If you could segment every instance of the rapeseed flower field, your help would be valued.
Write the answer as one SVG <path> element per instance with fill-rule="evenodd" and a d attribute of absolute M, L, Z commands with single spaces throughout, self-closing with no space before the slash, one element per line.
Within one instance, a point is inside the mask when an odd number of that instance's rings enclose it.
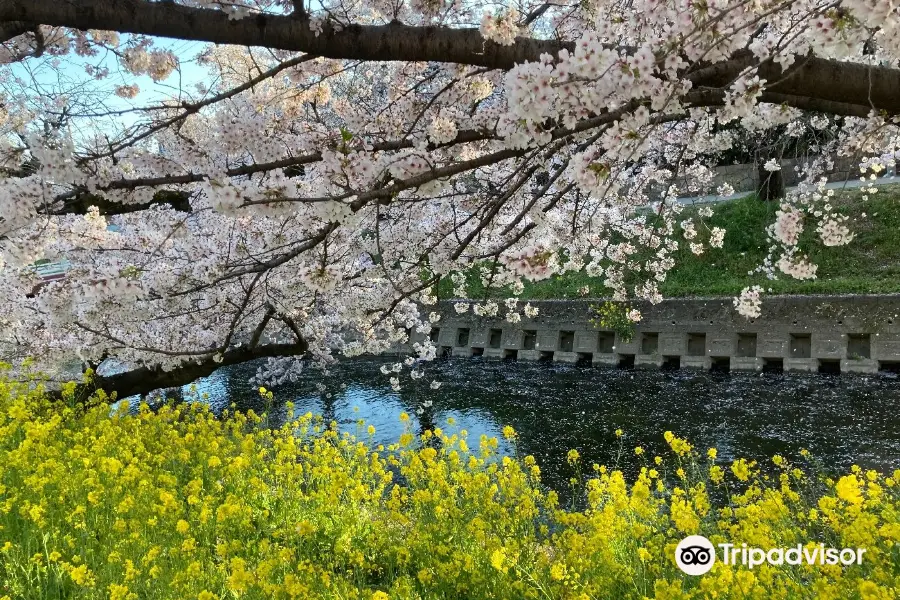
<path fill-rule="evenodd" d="M 365 600 L 735 598 L 893 599 L 900 588 L 900 474 L 858 470 L 829 478 L 810 463 L 795 465 L 776 455 L 767 466 L 743 459 L 722 463 L 715 449 L 700 449 L 666 431 L 669 453 L 652 457 L 639 446 L 624 453 L 644 466 L 631 481 L 618 469 L 583 464 L 576 450 L 569 453 L 574 479 L 586 498 L 583 510 L 562 509 L 555 494 L 541 485 L 539 468 L 532 457 L 499 456 L 495 439 L 474 440 L 450 426 L 417 436 L 408 430 L 394 446 L 382 447 L 371 441 L 373 430 L 361 423 L 357 437 L 338 432 L 335 425 L 308 414 L 274 429 L 263 415 L 232 412 L 216 417 L 200 402 L 111 411 L 108 397 L 99 390 L 86 402 L 75 403 L 68 385 L 61 401 L 50 400 L 39 380 L 22 383 L 0 380 L 0 599 L 360 599 Z M 681 538 L 700 533 L 715 543 L 772 547 L 825 544 L 867 549 L 859 565 L 733 566 L 717 562 L 706 576 L 685 576 L 676 566 L 673 551 Z M 504 434 L 514 445 L 517 432 L 506 427 Z"/>

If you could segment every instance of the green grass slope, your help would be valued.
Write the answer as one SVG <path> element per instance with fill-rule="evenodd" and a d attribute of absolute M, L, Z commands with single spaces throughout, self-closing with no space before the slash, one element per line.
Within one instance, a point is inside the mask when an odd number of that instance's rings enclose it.
<path fill-rule="evenodd" d="M 900 293 L 900 184 L 881 187 L 865 200 L 859 190 L 836 191 L 832 204 L 839 212 L 850 217 L 848 224 L 857 237 L 848 245 L 841 247 L 825 247 L 817 238 L 814 221 L 808 220 L 801 247 L 818 266 L 817 279 L 801 281 L 779 273 L 779 280 L 769 280 L 760 273 L 748 274 L 765 260 L 769 243 L 764 229 L 774 221 L 778 204 L 759 201 L 754 196 L 714 205 L 715 216 L 704 220 L 709 227 L 724 227 L 727 231 L 723 249 L 708 248 L 701 256 L 694 256 L 684 242 L 675 256 L 677 264 L 659 288 L 665 297 L 735 295 L 745 287 L 757 284 L 778 294 Z M 589 285 L 589 297 L 601 297 L 609 294 L 601 279 L 588 277 L 583 271 L 563 275 L 527 285 L 522 297 L 528 299 L 581 298 L 580 289 Z M 469 278 L 473 298 L 485 297 L 474 268 Z M 696 217 L 698 205 L 686 209 L 678 219 Z M 441 297 L 452 297 L 452 288 L 447 280 L 441 290 Z M 488 296 L 506 297 L 509 293 L 495 289 Z"/>

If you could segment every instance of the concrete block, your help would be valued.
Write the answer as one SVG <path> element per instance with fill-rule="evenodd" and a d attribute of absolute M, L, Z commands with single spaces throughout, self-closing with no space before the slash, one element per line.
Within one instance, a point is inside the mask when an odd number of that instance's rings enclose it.
<path fill-rule="evenodd" d="M 869 359 L 872 357 L 871 348 L 871 334 L 847 334 L 846 358 L 851 359 Z"/>
<path fill-rule="evenodd" d="M 613 350 L 618 354 L 633 354 L 635 355 L 640 354 L 640 348 L 639 335 L 636 334 L 630 341 L 624 342 L 617 334 Z"/>
<path fill-rule="evenodd" d="M 484 359 L 503 359 L 505 350 L 501 348 L 485 348 L 483 355 Z"/>
<path fill-rule="evenodd" d="M 696 369 L 709 370 L 711 367 L 712 359 L 708 356 L 682 356 L 680 359 L 680 368 L 685 369 Z"/>
<path fill-rule="evenodd" d="M 540 358 L 541 352 L 538 350 L 518 350 L 517 360 L 524 361 L 538 361 Z"/>
<path fill-rule="evenodd" d="M 738 332 L 734 338 L 735 344 L 733 356 L 748 358 L 753 358 L 758 356 L 757 348 L 758 346 L 758 334 L 754 332 Z"/>
<path fill-rule="evenodd" d="M 735 371 L 762 371 L 764 364 L 764 359 L 757 357 L 740 357 L 732 356 L 730 360 L 730 370 Z"/>
<path fill-rule="evenodd" d="M 619 362 L 620 358 L 618 354 L 614 353 L 594 353 L 592 357 L 592 364 L 601 364 L 606 365 L 617 366 Z"/>
<path fill-rule="evenodd" d="M 734 336 L 725 337 L 720 334 L 707 335 L 707 354 L 711 356 L 733 356 L 736 352 L 736 341 Z"/>
<path fill-rule="evenodd" d="M 806 359 L 813 358 L 812 351 L 812 339 L 811 334 L 805 332 L 801 333 L 791 333 L 789 336 L 789 358 Z"/>
<path fill-rule="evenodd" d="M 708 347 L 707 340 L 707 335 L 704 333 L 689 333 L 687 336 L 687 356 L 701 357 L 709 355 L 707 348 Z"/>
<path fill-rule="evenodd" d="M 659 343 L 658 350 L 659 354 L 669 356 L 681 356 L 687 354 L 687 336 L 683 333 L 675 333 L 663 332 L 659 334 Z"/>
<path fill-rule="evenodd" d="M 535 350 L 537 345 L 537 331 L 533 329 L 528 330 L 523 330 L 522 335 L 522 349 L 527 350 Z"/>
<path fill-rule="evenodd" d="M 575 352 L 571 352 L 555 351 L 553 355 L 553 360 L 556 362 L 570 363 L 573 364 L 578 362 L 579 357 L 579 353 Z"/>
<path fill-rule="evenodd" d="M 457 357 L 471 357 L 473 354 L 471 347 L 454 347 L 452 351 L 452 356 Z"/>
<path fill-rule="evenodd" d="M 575 330 L 561 330 L 559 333 L 557 351 L 570 352 L 576 352 L 575 343 Z"/>
<path fill-rule="evenodd" d="M 842 359 L 846 358 L 846 338 L 837 333 L 819 333 L 817 332 L 812 334 L 812 340 L 811 357 L 821 359 Z"/>
<path fill-rule="evenodd" d="M 485 348 L 501 349 L 503 346 L 503 332 L 502 323 L 497 323 L 493 326 L 485 329 L 487 342 Z"/>
<path fill-rule="evenodd" d="M 791 371 L 817 372 L 819 367 L 819 360 L 815 358 L 784 358 L 783 367 L 785 372 Z"/>
<path fill-rule="evenodd" d="M 537 342 L 536 349 L 543 351 L 554 351 L 558 349 L 559 330 L 538 330 L 537 335 Z"/>
<path fill-rule="evenodd" d="M 441 327 L 439 335 L 438 346 L 454 346 L 456 342 L 457 331 L 457 327 L 453 326 L 449 327 Z"/>
<path fill-rule="evenodd" d="M 777 333 L 765 332 L 760 334 L 757 339 L 757 356 L 765 358 L 780 358 L 789 356 L 789 336 L 784 333 Z"/>
<path fill-rule="evenodd" d="M 502 347 L 510 349 L 522 349 L 523 339 L 523 330 L 519 329 L 504 329 L 502 341 Z"/>
<path fill-rule="evenodd" d="M 574 347 L 574 351 L 579 352 L 588 352 L 592 353 L 597 351 L 598 332 L 591 330 L 575 330 Z"/>
<path fill-rule="evenodd" d="M 635 361 L 634 365 L 636 369 L 640 368 L 645 369 L 657 369 L 661 368 L 663 361 L 662 356 L 658 354 L 648 355 L 643 355 L 639 354 L 635 356 Z"/>
<path fill-rule="evenodd" d="M 872 358 L 877 360 L 900 361 L 900 336 L 893 334 L 887 334 L 881 333 L 871 337 L 871 342 Z"/>
<path fill-rule="evenodd" d="M 601 353 L 610 354 L 615 352 L 616 340 L 616 333 L 612 331 L 596 331 L 595 334 L 597 346 L 596 351 Z"/>
<path fill-rule="evenodd" d="M 489 328 L 471 328 L 469 336 L 469 346 L 482 347 L 482 348 L 487 347 L 489 336 Z"/>
<path fill-rule="evenodd" d="M 878 372 L 879 368 L 878 361 L 871 359 L 842 359 L 840 365 L 840 369 L 842 373 L 862 373 L 873 374 Z"/>
<path fill-rule="evenodd" d="M 651 355 L 659 352 L 659 336 L 657 332 L 646 332 L 642 331 L 636 335 L 638 348 L 637 354 Z"/>

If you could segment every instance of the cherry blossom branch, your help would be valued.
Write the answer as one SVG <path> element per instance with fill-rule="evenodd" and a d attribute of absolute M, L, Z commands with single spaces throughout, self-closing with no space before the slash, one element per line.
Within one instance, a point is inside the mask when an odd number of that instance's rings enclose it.
<path fill-rule="evenodd" d="M 233 97 L 249 89 L 287 69 L 309 61 L 317 57 L 307 54 L 282 62 L 277 65 L 242 84 L 234 87 L 226 91 L 198 102 L 191 103 L 183 102 L 180 106 L 183 110 L 179 114 L 154 124 L 139 134 L 131 137 L 117 145 L 113 146 L 106 152 L 85 157 L 81 160 L 105 158 L 112 156 L 116 153 L 141 141 L 160 131 L 172 126 L 204 108 Z"/>
<path fill-rule="evenodd" d="M 212 356 L 196 361 L 186 361 L 175 369 L 165 370 L 157 367 L 143 366 L 117 374 L 103 376 L 95 375 L 89 384 L 80 384 L 75 391 L 75 397 L 84 400 L 96 389 L 102 389 L 109 393 L 115 392 L 118 399 L 136 395 L 145 395 L 153 390 L 183 386 L 209 375 L 219 368 L 262 358 L 290 356 L 301 356 L 306 353 L 308 346 L 307 341 L 302 340 L 294 344 L 271 344 L 252 346 L 240 346 L 226 350 L 219 358 Z"/>
<path fill-rule="evenodd" d="M 256 348 L 267 325 L 275 314 L 275 310 L 272 305 L 268 305 L 264 315 L 255 329 L 251 337 L 249 344 L 249 348 Z"/>
<path fill-rule="evenodd" d="M 542 54 L 556 55 L 561 49 L 573 49 L 573 43 L 520 37 L 511 45 L 502 45 L 485 40 L 477 29 L 409 26 L 396 22 L 379 26 L 347 25 L 336 28 L 326 21 L 320 31 L 313 29 L 309 20 L 287 16 L 263 14 L 241 19 L 232 19 L 223 11 L 189 7 L 177 4 L 139 0 L 123 3 L 104 0 L 82 0 L 70 3 L 53 0 L 1 0 L 0 5 L 0 22 L 18 22 L 71 27 L 83 30 L 97 29 L 181 39 L 266 47 L 302 52 L 327 58 L 381 61 L 430 61 L 510 70 L 516 64 L 538 61 Z M 811 57 L 798 67 L 794 67 L 795 76 L 780 84 L 777 92 L 791 98 L 804 98 L 807 106 L 815 106 L 817 99 L 884 110 L 891 114 L 900 114 L 900 69 L 874 66 Z M 723 75 L 732 78 L 745 67 L 748 60 L 746 53 L 728 64 Z M 781 74 L 779 65 L 763 64 L 760 78 L 773 79 Z M 697 84 L 716 85 L 708 80 Z"/>
<path fill-rule="evenodd" d="M 55 206 L 48 214 L 84 214 L 90 206 L 97 206 L 102 214 L 108 215 L 123 214 L 144 210 L 155 204 L 168 204 L 177 210 L 190 213 L 189 193 L 176 191 L 158 191 L 150 202 L 125 204 L 108 200 L 97 194 L 90 194 L 81 188 L 56 195 L 54 202 L 62 202 L 62 206 Z M 170 185 L 181 185 L 202 182 L 208 177 L 203 173 L 190 173 L 179 175 L 172 175 L 116 180 L 97 187 L 98 191 L 133 190 L 143 187 L 158 187 Z M 225 173 L 230 177 L 250 176 L 261 173 L 320 162 L 323 154 L 319 151 L 263 163 L 256 163 L 227 169 Z M 427 150 L 435 150 L 459 144 L 496 139 L 496 134 L 486 130 L 465 130 L 459 132 L 453 141 L 442 144 L 429 144 Z M 373 151 L 394 151 L 413 147 L 413 141 L 405 139 L 372 144 Z M 17 176 L 24 176 L 31 173 L 23 173 Z"/>

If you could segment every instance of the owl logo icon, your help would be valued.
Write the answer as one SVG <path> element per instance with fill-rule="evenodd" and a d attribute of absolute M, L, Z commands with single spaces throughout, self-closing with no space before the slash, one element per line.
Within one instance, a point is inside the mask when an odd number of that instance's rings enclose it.
<path fill-rule="evenodd" d="M 715 552 L 713 544 L 705 537 L 698 535 L 693 535 L 687 537 L 680 541 L 675 550 L 675 560 L 678 567 L 685 573 L 689 575 L 696 576 L 702 575 L 710 571 L 715 561 Z"/>

